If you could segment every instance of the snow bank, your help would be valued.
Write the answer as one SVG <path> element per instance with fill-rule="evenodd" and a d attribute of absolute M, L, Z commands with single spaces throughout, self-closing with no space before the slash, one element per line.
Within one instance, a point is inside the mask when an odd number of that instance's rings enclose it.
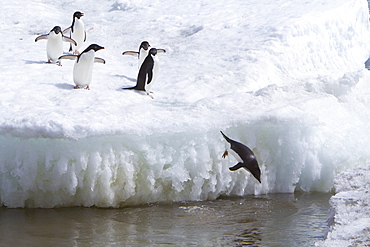
<path fill-rule="evenodd" d="M 0 33 L 3 38 L 0 62 L 0 204 L 10 207 L 98 206 L 103 207 L 116 207 L 147 202 L 214 199 L 221 195 L 240 195 L 296 191 L 328 191 L 332 188 L 334 176 L 342 170 L 369 163 L 370 128 L 370 76 L 364 65 L 369 55 L 369 16 L 366 1 L 354 0 L 327 1 L 315 0 L 302 4 L 295 1 L 193 1 L 181 3 L 166 0 L 160 1 L 87 1 L 29 2 L 20 0 L 5 3 L 0 12 L 2 16 Z M 62 67 L 46 64 L 45 44 L 34 42 L 35 37 L 48 31 L 56 25 L 66 28 L 72 22 L 72 13 L 77 10 L 85 12 L 83 19 L 87 30 L 87 44 L 96 43 L 107 48 L 96 54 L 106 60 L 106 64 L 95 64 L 91 90 L 73 90 L 72 74 L 73 62 L 64 60 Z M 119 89 L 136 83 L 137 61 L 133 57 L 120 56 L 123 51 L 136 49 L 142 40 L 148 40 L 152 46 L 167 49 L 167 54 L 159 54 L 162 65 L 158 80 L 153 87 L 154 99 L 137 93 Z M 225 160 L 220 157 L 227 145 L 220 134 L 220 129 L 232 138 L 248 145 L 256 153 L 262 172 L 262 185 L 245 171 L 230 172 L 227 168 L 237 162 L 230 157 Z"/>
<path fill-rule="evenodd" d="M 360 167 L 340 173 L 334 180 L 334 184 L 336 191 L 336 195 L 331 198 L 330 202 L 333 212 L 332 218 L 330 219 L 331 225 L 326 240 L 315 244 L 318 246 L 368 246 L 370 243 L 370 163 L 366 166 Z"/>

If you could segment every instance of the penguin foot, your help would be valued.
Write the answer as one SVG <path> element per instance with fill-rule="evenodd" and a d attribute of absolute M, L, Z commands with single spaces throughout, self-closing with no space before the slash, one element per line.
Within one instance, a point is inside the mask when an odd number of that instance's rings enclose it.
<path fill-rule="evenodd" d="M 228 151 L 226 149 L 222 156 L 222 158 L 226 158 L 228 155 Z"/>
<path fill-rule="evenodd" d="M 74 86 L 74 89 L 81 89 L 82 87 L 78 85 Z M 89 86 L 87 85 L 88 86 L 84 87 L 84 89 L 89 90 L 90 90 Z"/>
<path fill-rule="evenodd" d="M 52 63 L 50 59 L 45 63 L 50 64 Z"/>
<path fill-rule="evenodd" d="M 63 66 L 62 65 L 60 61 L 58 61 L 55 63 L 59 66 Z"/>
<path fill-rule="evenodd" d="M 75 55 L 80 55 L 80 52 L 76 50 L 72 53 Z"/>

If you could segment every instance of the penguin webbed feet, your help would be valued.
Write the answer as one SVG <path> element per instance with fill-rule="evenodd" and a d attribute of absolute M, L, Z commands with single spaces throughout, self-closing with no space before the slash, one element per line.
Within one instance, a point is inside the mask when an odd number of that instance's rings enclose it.
<path fill-rule="evenodd" d="M 222 158 L 226 158 L 228 155 L 228 150 L 226 149 L 222 156 Z"/>
<path fill-rule="evenodd" d="M 149 93 L 146 94 L 152 99 L 154 99 L 154 96 Z M 152 92 L 151 91 L 151 93 L 152 93 Z"/>
<path fill-rule="evenodd" d="M 48 64 L 52 64 L 55 62 L 50 59 L 49 58 L 47 62 L 44 63 Z M 59 60 L 54 63 L 57 64 L 55 65 L 62 66 L 61 61 L 59 61 Z"/>
<path fill-rule="evenodd" d="M 151 91 L 149 92 L 147 92 L 147 94 L 150 98 L 154 99 L 154 96 L 151 94 L 155 94 Z"/>
<path fill-rule="evenodd" d="M 72 88 L 74 89 L 80 89 L 83 88 L 78 85 L 77 85 Z M 84 89 L 89 90 L 90 90 L 89 86 L 88 84 L 85 88 L 84 86 Z"/>

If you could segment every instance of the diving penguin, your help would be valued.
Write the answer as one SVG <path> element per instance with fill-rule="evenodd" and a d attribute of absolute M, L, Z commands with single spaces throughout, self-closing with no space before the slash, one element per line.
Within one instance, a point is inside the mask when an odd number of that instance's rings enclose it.
<path fill-rule="evenodd" d="M 144 60 L 140 68 L 137 78 L 137 82 L 136 86 L 127 88 L 121 88 L 124 89 L 137 90 L 146 92 L 149 96 L 153 98 L 150 94 L 151 93 L 150 89 L 152 86 L 158 74 L 159 68 L 159 60 L 157 54 L 157 49 L 155 48 L 151 48 L 147 56 Z"/>
<path fill-rule="evenodd" d="M 149 52 L 149 48 L 151 47 L 148 41 L 144 41 L 140 44 L 139 49 L 139 51 L 138 52 L 134 51 L 126 51 L 121 54 L 124 55 L 131 55 L 138 56 L 138 68 L 140 69 L 141 66 L 144 60 L 147 56 Z M 157 53 L 164 53 L 166 52 L 165 49 L 157 49 Z"/>
<path fill-rule="evenodd" d="M 228 168 L 232 171 L 238 170 L 240 168 L 244 168 L 247 170 L 261 183 L 260 176 L 261 176 L 261 172 L 256 158 L 254 154 L 248 147 L 241 143 L 233 140 L 229 138 L 221 131 L 221 133 L 226 140 L 228 142 L 231 144 L 230 151 L 235 157 L 238 162 L 235 166 Z M 226 150 L 222 156 L 225 159 L 228 154 L 228 150 Z"/>
<path fill-rule="evenodd" d="M 35 41 L 36 42 L 40 40 L 47 39 L 47 45 L 46 49 L 48 61 L 47 63 L 55 62 L 56 63 L 60 66 L 61 66 L 61 62 L 59 61 L 59 57 L 64 54 L 63 53 L 63 41 L 68 42 L 72 44 L 76 44 L 76 41 L 70 38 L 63 35 L 60 26 L 56 26 L 47 34 L 41 35 L 36 38 Z"/>
<path fill-rule="evenodd" d="M 96 44 L 92 44 L 84 50 L 81 54 L 77 55 L 65 55 L 60 57 L 59 59 L 65 59 L 76 60 L 73 70 L 73 78 L 76 85 L 73 89 L 83 88 L 88 89 L 92 79 L 93 62 L 105 64 L 105 60 L 101 58 L 95 57 L 95 52 L 105 48 Z"/>
<path fill-rule="evenodd" d="M 69 52 L 73 52 L 73 54 L 79 54 L 78 50 L 81 46 L 86 40 L 86 32 L 84 26 L 84 24 L 81 18 L 81 17 L 85 15 L 79 11 L 77 11 L 73 14 L 73 18 L 72 25 L 63 31 L 63 34 L 68 33 L 66 32 L 70 31 L 70 37 L 75 40 L 77 44 L 71 44 L 70 47 Z"/>

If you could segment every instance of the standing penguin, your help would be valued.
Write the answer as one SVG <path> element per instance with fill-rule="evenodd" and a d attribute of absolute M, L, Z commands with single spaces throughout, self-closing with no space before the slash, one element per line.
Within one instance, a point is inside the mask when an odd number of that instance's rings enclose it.
<path fill-rule="evenodd" d="M 77 11 L 73 14 L 73 18 L 72 25 L 63 31 L 63 34 L 68 33 L 66 32 L 70 31 L 70 37 L 76 41 L 77 43 L 76 45 L 72 44 L 71 43 L 70 49 L 69 51 L 74 53 L 72 54 L 79 54 L 79 53 L 78 49 L 81 47 L 82 43 L 86 41 L 86 32 L 84 26 L 84 24 L 81 18 L 81 17 L 85 15 L 79 11 Z"/>
<path fill-rule="evenodd" d="M 92 71 L 94 62 L 101 63 L 105 64 L 105 60 L 101 58 L 95 57 L 95 52 L 101 49 L 105 48 L 96 44 L 92 44 L 84 50 L 81 54 L 77 55 L 65 55 L 60 57 L 59 59 L 65 59 L 76 60 L 73 71 L 73 77 L 75 85 L 74 89 L 84 88 L 90 90 L 89 86 L 91 82 L 92 78 Z"/>
<path fill-rule="evenodd" d="M 47 39 L 47 49 L 46 47 L 48 61 L 47 63 L 55 62 L 59 65 L 61 66 L 61 62 L 59 61 L 59 57 L 64 54 L 63 53 L 63 41 L 68 42 L 72 44 L 76 44 L 76 41 L 63 35 L 60 26 L 56 26 L 47 34 L 41 35 L 36 38 L 35 41 L 36 42 L 43 39 Z"/>
<path fill-rule="evenodd" d="M 143 62 L 147 56 L 149 52 L 149 48 L 151 47 L 148 41 L 144 41 L 140 44 L 139 48 L 139 52 L 133 51 L 126 51 L 121 54 L 124 55 L 131 55 L 138 56 L 138 68 L 140 69 L 141 66 Z M 167 52 L 163 49 L 157 49 L 157 53 L 163 52 L 163 53 Z"/>
<path fill-rule="evenodd" d="M 159 60 L 157 56 L 157 49 L 155 48 L 151 48 L 147 56 L 144 60 L 140 68 L 137 78 L 137 82 L 136 86 L 128 88 L 121 88 L 124 89 L 132 89 L 141 91 L 145 91 L 149 96 L 153 98 L 150 94 L 151 93 L 150 89 L 152 86 L 158 74 L 159 68 Z"/>
<path fill-rule="evenodd" d="M 238 162 L 235 166 L 228 168 L 232 171 L 238 170 L 240 168 L 244 168 L 247 170 L 261 183 L 260 176 L 261 176 L 261 172 L 256 158 L 254 154 L 248 147 L 241 143 L 233 140 L 229 138 L 221 131 L 221 133 L 226 140 L 228 142 L 231 144 L 230 151 L 234 156 L 237 160 Z M 222 156 L 225 159 L 228 154 L 228 150 L 226 150 Z"/>

